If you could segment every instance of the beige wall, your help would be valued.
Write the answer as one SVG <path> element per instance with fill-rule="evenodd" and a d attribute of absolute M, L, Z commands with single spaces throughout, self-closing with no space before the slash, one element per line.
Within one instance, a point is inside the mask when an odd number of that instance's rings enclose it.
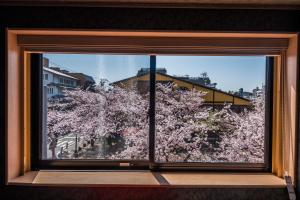
<path fill-rule="evenodd" d="M 286 68 L 284 71 L 284 109 L 284 118 L 283 139 L 284 143 L 283 156 L 284 165 L 283 166 L 284 172 L 286 171 L 294 178 L 294 173 L 296 158 L 295 146 L 296 132 L 296 93 L 297 89 L 296 85 L 297 79 L 297 47 L 297 36 L 291 39 L 289 47 L 287 51 L 286 62 L 287 63 Z"/>

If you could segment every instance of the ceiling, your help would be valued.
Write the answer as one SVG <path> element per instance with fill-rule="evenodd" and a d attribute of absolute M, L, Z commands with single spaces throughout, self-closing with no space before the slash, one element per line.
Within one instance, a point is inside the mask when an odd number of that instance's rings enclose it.
<path fill-rule="evenodd" d="M 282 8 L 299 8 L 300 4 L 300 0 L 1 0 L 0 4 L 11 5 L 97 5 L 102 6 L 100 5 L 117 6 L 175 6 L 182 7 L 180 6 L 187 7 L 253 7 L 257 8 L 262 7 L 269 8 L 267 7 Z"/>

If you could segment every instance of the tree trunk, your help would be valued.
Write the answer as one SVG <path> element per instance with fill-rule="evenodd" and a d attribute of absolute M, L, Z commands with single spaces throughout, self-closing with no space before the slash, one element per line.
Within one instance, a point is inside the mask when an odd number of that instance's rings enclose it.
<path fill-rule="evenodd" d="M 56 159 L 57 158 L 56 155 L 55 148 L 51 148 L 52 155 L 52 159 Z"/>

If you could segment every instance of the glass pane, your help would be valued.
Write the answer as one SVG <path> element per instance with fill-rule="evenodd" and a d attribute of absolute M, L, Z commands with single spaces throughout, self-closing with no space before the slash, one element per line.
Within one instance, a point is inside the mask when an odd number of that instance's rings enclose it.
<path fill-rule="evenodd" d="M 149 56 L 141 55 L 106 55 L 56 54 L 44 54 L 43 65 L 43 81 L 44 109 L 42 153 L 42 159 L 93 159 L 126 160 L 144 160 L 148 159 L 148 136 L 149 124 L 148 126 L 149 88 Z"/>
<path fill-rule="evenodd" d="M 266 57 L 262 56 L 247 56 L 242 57 L 236 56 L 157 56 L 156 87 L 156 135 L 155 154 L 156 162 L 192 162 L 215 163 L 223 162 L 244 163 L 264 163 L 265 106 L 265 95 Z"/>

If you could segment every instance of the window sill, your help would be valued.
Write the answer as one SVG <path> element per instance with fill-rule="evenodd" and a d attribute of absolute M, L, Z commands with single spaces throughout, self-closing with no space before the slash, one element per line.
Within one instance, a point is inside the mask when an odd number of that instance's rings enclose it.
<path fill-rule="evenodd" d="M 286 187 L 284 180 L 270 173 L 257 174 L 237 173 L 199 173 L 193 172 L 194 173 L 186 172 L 160 172 L 158 176 L 163 177 L 164 183 L 161 182 L 161 178 L 157 178 L 154 173 L 147 171 L 70 171 L 33 171 L 27 173 L 8 182 L 8 185 L 18 185 L 41 186 L 78 186 L 117 187 L 180 187 L 203 188 L 282 188 Z"/>

